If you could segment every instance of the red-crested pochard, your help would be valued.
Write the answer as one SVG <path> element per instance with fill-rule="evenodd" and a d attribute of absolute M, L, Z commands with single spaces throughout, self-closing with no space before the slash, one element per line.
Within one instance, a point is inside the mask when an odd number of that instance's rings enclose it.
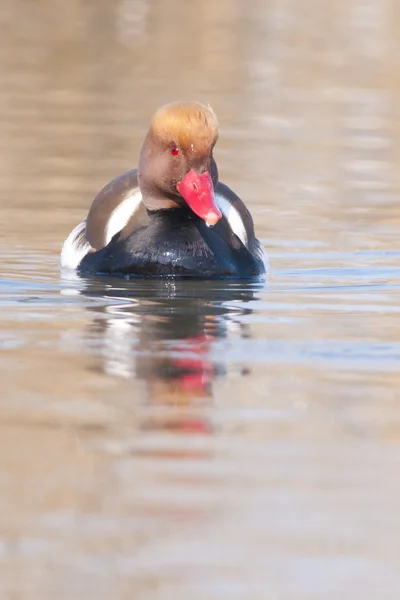
<path fill-rule="evenodd" d="M 64 243 L 61 256 L 61 266 L 78 270 L 82 273 L 155 277 L 188 276 L 201 278 L 226 277 L 249 278 L 262 276 L 266 271 L 267 262 L 264 250 L 255 236 L 252 217 L 242 200 L 227 186 L 219 181 L 217 166 L 213 157 L 213 150 L 218 137 L 218 121 L 211 107 L 195 102 L 178 102 L 163 107 L 156 112 L 141 150 L 138 168 L 121 175 L 110 182 L 95 198 L 86 219 L 75 228 Z"/>

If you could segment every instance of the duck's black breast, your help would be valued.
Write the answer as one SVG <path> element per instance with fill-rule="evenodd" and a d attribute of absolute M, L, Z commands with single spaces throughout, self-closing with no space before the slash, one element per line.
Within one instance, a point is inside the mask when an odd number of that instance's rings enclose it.
<path fill-rule="evenodd" d="M 125 239 L 119 239 L 118 233 L 105 248 L 87 255 L 82 261 L 79 268 L 80 273 L 115 274 L 154 277 L 183 276 L 201 277 L 252 276 L 259 274 L 252 258 L 249 266 L 249 253 L 244 247 L 245 259 L 240 253 L 240 243 L 234 247 L 224 236 L 224 224 L 211 229 L 200 219 L 186 211 L 178 210 L 155 211 L 151 216 L 149 225 L 133 233 Z"/>

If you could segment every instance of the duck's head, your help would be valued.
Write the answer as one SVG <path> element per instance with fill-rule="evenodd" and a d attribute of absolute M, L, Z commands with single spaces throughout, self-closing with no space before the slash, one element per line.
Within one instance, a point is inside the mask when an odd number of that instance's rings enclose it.
<path fill-rule="evenodd" d="M 214 187 L 218 180 L 218 171 L 213 156 L 213 149 L 218 137 L 218 122 L 215 114 L 211 108 L 198 102 L 177 102 L 163 107 L 157 111 L 152 120 L 140 154 L 138 173 L 139 184 L 146 208 L 150 211 L 183 207 L 187 207 L 208 224 L 213 225 L 221 218 L 222 214 L 215 202 Z"/>

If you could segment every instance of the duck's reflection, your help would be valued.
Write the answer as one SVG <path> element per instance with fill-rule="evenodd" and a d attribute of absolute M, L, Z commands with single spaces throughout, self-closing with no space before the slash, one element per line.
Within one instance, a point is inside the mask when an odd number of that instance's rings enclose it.
<path fill-rule="evenodd" d="M 112 376 L 139 379 L 144 385 L 140 401 L 148 409 L 142 427 L 177 429 L 194 432 L 211 432 L 212 427 L 206 416 L 206 409 L 213 401 L 213 383 L 217 377 L 229 375 L 243 376 L 247 373 L 246 369 L 236 369 L 224 360 L 223 351 L 218 352 L 219 341 L 248 337 L 250 333 L 243 317 L 252 312 L 250 302 L 256 300 L 260 284 L 254 284 L 222 281 L 126 280 L 106 280 L 98 278 L 81 279 L 78 293 L 107 301 L 87 308 L 94 315 L 90 327 L 90 337 L 100 345 L 100 359 L 95 367 Z"/>

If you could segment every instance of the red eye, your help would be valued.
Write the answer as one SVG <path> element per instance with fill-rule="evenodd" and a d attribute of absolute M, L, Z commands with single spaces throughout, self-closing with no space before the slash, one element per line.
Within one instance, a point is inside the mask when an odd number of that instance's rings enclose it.
<path fill-rule="evenodd" d="M 175 145 L 174 144 L 171 148 L 171 154 L 175 156 L 178 155 L 179 151 L 179 148 Z"/>

